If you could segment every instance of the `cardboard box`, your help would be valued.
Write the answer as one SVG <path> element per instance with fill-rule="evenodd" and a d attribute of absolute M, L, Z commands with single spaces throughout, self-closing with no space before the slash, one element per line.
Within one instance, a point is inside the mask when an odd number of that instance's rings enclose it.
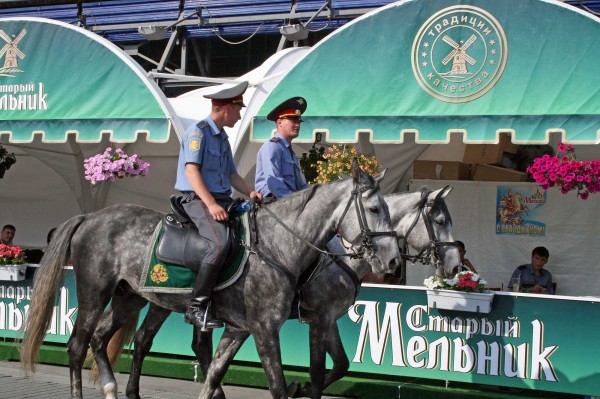
<path fill-rule="evenodd" d="M 489 181 L 512 182 L 524 182 L 528 181 L 527 174 L 516 170 L 495 166 L 482 164 L 473 165 L 473 180 L 478 181 Z"/>
<path fill-rule="evenodd" d="M 512 143 L 509 135 L 500 135 L 499 144 L 468 144 L 465 146 L 465 150 L 463 158 L 463 163 L 478 164 L 500 164 L 504 153 L 517 154 L 518 145 Z"/>
<path fill-rule="evenodd" d="M 413 163 L 413 179 L 420 179 L 451 180 L 470 180 L 470 173 L 471 165 L 465 163 L 454 161 L 438 161 L 418 160 Z"/>

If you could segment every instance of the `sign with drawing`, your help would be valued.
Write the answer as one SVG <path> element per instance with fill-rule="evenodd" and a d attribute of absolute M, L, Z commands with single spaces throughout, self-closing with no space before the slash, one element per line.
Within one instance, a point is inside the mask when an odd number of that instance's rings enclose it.
<path fill-rule="evenodd" d="M 496 214 L 496 234 L 526 235 L 535 236 L 545 236 L 546 230 L 546 224 L 539 219 L 540 210 L 546 204 L 546 192 L 537 186 L 497 186 Z"/>

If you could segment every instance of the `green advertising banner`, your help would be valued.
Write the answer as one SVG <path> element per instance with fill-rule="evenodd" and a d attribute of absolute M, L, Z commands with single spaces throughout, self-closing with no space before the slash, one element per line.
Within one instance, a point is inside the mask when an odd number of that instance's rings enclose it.
<path fill-rule="evenodd" d="M 430 306 L 425 288 L 369 285 L 362 288 L 356 303 L 338 323 L 345 349 L 351 363 L 350 371 L 378 375 L 435 379 L 588 395 L 600 395 L 600 364 L 596 359 L 600 349 L 597 332 L 600 328 L 600 298 L 549 296 L 503 292 L 495 292 L 490 313 L 466 312 L 440 309 Z M 31 279 L 20 282 L 0 281 L 0 338 L 9 339 L 22 337 L 22 328 L 31 295 Z M 46 342 L 66 343 L 73 327 L 77 312 L 77 303 L 73 273 L 68 270 L 66 281 L 60 292 Z M 152 351 L 160 354 L 194 356 L 191 350 L 192 327 L 184 323 L 182 314 L 172 314 L 156 336 Z M 309 367 L 308 328 L 296 320 L 289 320 L 281 331 L 282 354 L 285 365 Z M 253 343 L 250 338 L 236 356 L 236 360 L 260 363 Z M 215 339 L 219 338 L 222 330 L 216 330 Z"/>
<path fill-rule="evenodd" d="M 99 36 L 84 29 L 55 21 L 36 18 L 0 18 L 0 134 L 9 134 L 10 143 L 31 142 L 34 134 L 41 134 L 43 142 L 65 142 L 67 134 L 76 133 L 78 142 L 99 142 L 103 133 L 110 133 L 112 142 L 134 142 L 139 133 L 147 133 L 147 141 L 166 142 L 174 128 L 170 106 L 164 95 L 153 81 L 148 78 L 145 71 L 121 49 Z"/>
<path fill-rule="evenodd" d="M 600 128 L 600 75 L 593 73 L 600 61 L 600 48 L 593 43 L 600 37 L 600 20 L 590 14 L 554 0 L 460 0 L 415 0 L 397 2 L 371 12 L 337 30 L 316 45 L 282 80 L 269 96 L 255 118 L 252 133 L 253 141 L 270 139 L 274 124 L 266 119 L 267 113 L 285 99 L 293 95 L 306 97 L 308 104 L 299 141 L 312 142 L 316 132 L 326 132 L 328 142 L 357 142 L 359 132 L 370 132 L 372 142 L 402 143 L 406 133 L 415 134 L 418 143 L 448 143 L 450 133 L 461 133 L 465 143 L 497 142 L 500 132 L 512 133 L 514 143 L 545 143 L 552 132 L 563 134 L 563 141 L 575 143 L 598 143 Z"/>

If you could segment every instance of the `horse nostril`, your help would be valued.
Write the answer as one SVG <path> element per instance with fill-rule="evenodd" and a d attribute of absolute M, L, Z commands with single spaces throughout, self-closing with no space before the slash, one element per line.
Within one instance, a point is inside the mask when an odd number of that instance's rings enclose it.
<path fill-rule="evenodd" d="M 400 263 L 398 258 L 393 258 L 389 263 L 389 268 L 392 272 L 396 270 L 399 267 Z"/>

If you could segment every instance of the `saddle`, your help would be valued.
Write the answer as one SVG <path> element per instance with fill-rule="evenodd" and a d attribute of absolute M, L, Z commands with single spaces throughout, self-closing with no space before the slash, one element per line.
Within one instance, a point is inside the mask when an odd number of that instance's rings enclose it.
<path fill-rule="evenodd" d="M 198 271 L 208 247 L 208 241 L 199 234 L 196 227 L 181 205 L 182 197 L 173 195 L 169 198 L 172 212 L 163 217 L 162 222 L 163 234 L 156 248 L 156 257 L 162 261 L 187 268 L 193 271 Z M 231 245 L 224 264 L 228 265 L 236 258 L 241 249 L 239 231 L 240 221 L 235 208 L 243 199 L 236 199 L 226 208 L 230 219 L 227 223 L 228 235 Z"/>

